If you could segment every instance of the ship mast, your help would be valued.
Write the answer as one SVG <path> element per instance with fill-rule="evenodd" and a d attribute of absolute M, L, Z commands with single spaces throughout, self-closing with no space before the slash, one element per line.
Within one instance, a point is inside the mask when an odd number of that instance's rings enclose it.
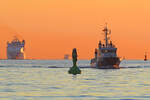
<path fill-rule="evenodd" d="M 105 25 L 103 32 L 104 30 L 105 36 L 105 44 L 107 48 L 108 45 L 108 34 L 110 34 L 110 32 L 107 27 L 107 23 L 106 22 L 106 27 Z"/>

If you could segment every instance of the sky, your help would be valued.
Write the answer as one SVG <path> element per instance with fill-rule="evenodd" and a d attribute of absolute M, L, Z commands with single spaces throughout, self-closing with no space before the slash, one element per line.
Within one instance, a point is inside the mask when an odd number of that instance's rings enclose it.
<path fill-rule="evenodd" d="M 63 59 L 64 54 L 71 54 L 73 48 L 77 48 L 78 55 L 79 59 L 91 59 L 94 55 L 94 51 L 98 46 L 98 42 L 104 38 L 101 30 L 102 30 L 106 22 L 108 23 L 108 27 L 112 30 L 111 39 L 118 49 L 117 53 L 119 57 L 124 57 L 127 59 L 143 59 L 145 51 L 150 56 L 150 45 L 149 47 L 150 39 L 150 0 L 1 0 L 0 7 L 0 58 L 5 60 L 6 56 L 6 43 L 12 39 L 16 35 L 20 38 L 26 40 L 26 55 L 27 59 Z"/>

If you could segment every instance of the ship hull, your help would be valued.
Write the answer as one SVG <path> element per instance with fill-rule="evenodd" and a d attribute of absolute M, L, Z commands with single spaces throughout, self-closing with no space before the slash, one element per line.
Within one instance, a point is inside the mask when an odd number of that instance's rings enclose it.
<path fill-rule="evenodd" d="M 25 59 L 24 54 L 25 53 L 21 53 L 17 54 L 16 55 L 14 54 L 7 54 L 7 59 L 19 59 L 20 60 Z"/>
<path fill-rule="evenodd" d="M 106 69 L 120 69 L 120 67 L 119 66 L 121 61 L 120 60 L 118 57 L 113 57 L 109 58 L 98 59 L 98 61 L 95 60 L 97 59 L 93 59 L 93 61 L 91 63 L 91 67 L 93 68 Z"/>
<path fill-rule="evenodd" d="M 22 47 L 16 48 L 18 47 L 8 47 L 7 50 L 7 59 L 21 59 L 19 60 L 25 59 L 25 55 Z M 22 49 L 22 50 L 21 51 L 21 49 Z"/>
<path fill-rule="evenodd" d="M 106 66 L 99 66 L 96 68 L 103 69 L 120 69 L 119 65 L 110 65 Z"/>
<path fill-rule="evenodd" d="M 102 59 L 98 59 L 98 61 L 96 65 L 97 68 L 104 69 L 119 69 L 120 67 L 119 68 L 120 60 L 118 57 L 110 57 L 106 58 L 108 57 Z"/>

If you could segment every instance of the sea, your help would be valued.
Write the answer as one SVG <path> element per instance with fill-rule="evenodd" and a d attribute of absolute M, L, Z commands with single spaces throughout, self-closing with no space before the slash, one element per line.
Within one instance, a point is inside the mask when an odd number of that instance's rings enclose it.
<path fill-rule="evenodd" d="M 0 100 L 150 100 L 150 61 L 136 60 L 123 60 L 120 65 L 121 69 L 98 69 L 90 67 L 90 60 L 78 60 L 77 65 L 82 70 L 81 74 L 76 75 L 68 74 L 69 67 L 72 67 L 72 60 L 0 60 Z"/>

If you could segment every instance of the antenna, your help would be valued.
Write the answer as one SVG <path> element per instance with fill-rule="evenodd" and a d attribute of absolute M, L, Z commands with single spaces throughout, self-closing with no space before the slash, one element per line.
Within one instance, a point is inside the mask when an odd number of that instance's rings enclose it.
<path fill-rule="evenodd" d="M 107 35 L 110 33 L 108 33 L 107 22 L 106 25 L 103 30 L 105 35 L 105 42 L 106 48 L 108 45 L 108 39 Z"/>
<path fill-rule="evenodd" d="M 107 36 L 111 34 L 111 30 L 108 29 L 107 24 L 107 23 L 104 24 L 106 25 L 103 30 L 105 36 L 105 40 L 104 38 L 106 47 L 108 46 L 108 42 L 110 39 L 111 38 Z"/>

